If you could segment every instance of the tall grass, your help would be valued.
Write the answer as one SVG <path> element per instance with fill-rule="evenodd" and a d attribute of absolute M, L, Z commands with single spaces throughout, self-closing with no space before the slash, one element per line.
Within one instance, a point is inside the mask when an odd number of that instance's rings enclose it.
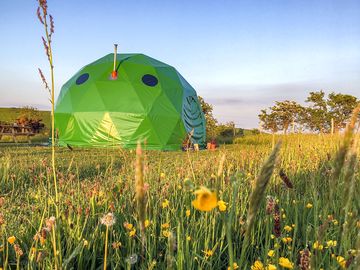
<path fill-rule="evenodd" d="M 255 142 L 226 146 L 215 152 L 184 152 L 128 151 L 117 149 L 76 149 L 72 152 L 60 148 L 57 153 L 57 171 L 60 213 L 54 224 L 55 230 L 47 228 L 46 223 L 53 214 L 55 200 L 51 183 L 52 176 L 51 151 L 43 147 L 23 148 L 0 148 L 0 267 L 5 268 L 51 269 L 55 267 L 67 269 L 97 269 L 106 267 L 110 269 L 227 269 L 230 265 L 234 268 L 245 269 L 262 264 L 264 268 L 273 265 L 282 270 L 287 258 L 295 269 L 301 260 L 305 268 L 307 260 L 311 260 L 312 269 L 337 269 L 348 263 L 348 269 L 356 269 L 358 252 L 359 218 L 359 164 L 357 156 L 360 145 L 353 143 L 345 159 L 341 175 L 334 184 L 332 180 L 337 154 L 343 142 L 344 136 L 293 135 L 281 137 L 282 143 L 272 174 L 268 174 L 266 187 L 259 197 L 271 196 L 277 206 L 280 223 L 274 221 L 274 215 L 266 213 L 266 199 L 251 203 L 265 162 L 272 152 L 272 138 L 254 137 L 247 139 Z M 227 207 L 224 212 L 216 208 L 210 212 L 200 212 L 192 207 L 193 191 L 197 186 L 206 186 L 218 191 L 218 199 L 224 201 Z M 113 225 L 104 227 L 100 221 L 107 213 L 112 213 L 116 221 Z M 293 185 L 292 190 L 286 186 L 280 176 L 280 171 L 286 175 Z M 253 216 L 252 231 L 247 230 L 246 221 Z M 326 207 L 331 188 L 334 200 Z M 275 236 L 274 227 L 279 225 L 279 236 Z M 15 244 L 24 252 L 16 253 Z M 8 240 L 12 235 L 16 239 L 12 244 Z M 249 205 L 256 205 L 256 211 L 249 209 Z M 57 245 L 54 251 L 53 231 Z M 248 232 L 248 244 L 243 243 Z M 353 133 L 352 141 L 359 136 Z M 142 207 L 146 198 L 146 208 Z"/>

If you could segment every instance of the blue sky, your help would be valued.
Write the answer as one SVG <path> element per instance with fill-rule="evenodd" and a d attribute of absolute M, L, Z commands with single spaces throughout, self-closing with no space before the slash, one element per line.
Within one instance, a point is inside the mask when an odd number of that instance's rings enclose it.
<path fill-rule="evenodd" d="M 49 11 L 55 18 L 54 51 L 56 79 L 56 94 L 60 92 L 61 85 L 83 66 L 113 51 L 113 43 L 118 43 L 120 52 L 141 52 L 175 66 L 205 100 L 213 104 L 215 116 L 222 122 L 233 120 L 239 127 L 258 127 L 257 115 L 261 109 L 271 106 L 274 100 L 292 99 L 302 103 L 309 91 L 320 90 L 348 93 L 360 97 L 360 1 L 340 0 L 307 0 L 191 1 L 133 1 L 49 0 Z M 41 108 L 49 108 L 47 93 L 43 89 L 37 71 L 37 66 L 47 71 L 47 63 L 41 41 L 42 29 L 36 18 L 36 0 L 0 0 L 0 106 L 20 106 L 29 104 Z"/>

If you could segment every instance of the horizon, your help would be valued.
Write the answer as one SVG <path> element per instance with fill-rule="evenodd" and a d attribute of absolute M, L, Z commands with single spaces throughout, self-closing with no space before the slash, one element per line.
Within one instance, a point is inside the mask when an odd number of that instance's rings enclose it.
<path fill-rule="evenodd" d="M 115 43 L 119 43 L 119 53 L 141 52 L 174 66 L 206 101 L 214 106 L 214 116 L 223 123 L 233 120 L 238 128 L 257 128 L 259 111 L 272 105 L 275 100 L 294 100 L 303 105 L 309 91 L 341 92 L 359 97 L 360 77 L 360 1 L 305 1 L 301 2 L 263 1 L 227 1 L 223 3 L 195 2 L 168 3 L 164 1 L 128 3 L 111 1 L 104 3 L 80 0 L 75 3 L 69 1 L 51 2 L 49 12 L 55 18 L 54 48 L 56 87 L 56 98 L 63 84 L 82 67 L 111 52 Z M 47 74 L 48 66 L 41 41 L 42 28 L 36 17 L 36 1 L 17 1 L 0 2 L 0 33 L 5 39 L 1 45 L 0 56 L 3 62 L 0 68 L 0 107 L 34 106 L 40 109 L 49 109 L 50 105 L 37 70 L 38 66 Z"/>

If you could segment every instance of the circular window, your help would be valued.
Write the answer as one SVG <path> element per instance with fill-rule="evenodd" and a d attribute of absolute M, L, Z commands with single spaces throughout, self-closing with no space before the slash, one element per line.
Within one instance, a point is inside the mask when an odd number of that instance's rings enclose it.
<path fill-rule="evenodd" d="M 87 81 L 89 77 L 89 74 L 87 73 L 85 73 L 81 75 L 77 78 L 76 83 L 78 85 L 80 85 Z"/>
<path fill-rule="evenodd" d="M 155 76 L 148 74 L 147 74 L 142 77 L 142 82 L 146 85 L 152 87 L 156 86 L 158 84 L 158 80 Z"/>

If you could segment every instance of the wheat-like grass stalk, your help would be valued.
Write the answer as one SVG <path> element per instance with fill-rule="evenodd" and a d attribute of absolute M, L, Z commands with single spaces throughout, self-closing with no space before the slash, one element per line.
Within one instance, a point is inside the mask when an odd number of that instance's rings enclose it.
<path fill-rule="evenodd" d="M 143 250 L 144 250 L 146 238 L 145 237 L 145 231 L 146 209 L 146 196 L 144 186 L 144 166 L 143 155 L 141 145 L 142 144 L 138 143 L 136 151 L 135 174 L 136 199 L 137 205 L 137 213 L 138 221 L 140 229 L 141 238 Z"/>
<path fill-rule="evenodd" d="M 260 207 L 261 202 L 264 196 L 266 188 L 270 180 L 273 173 L 278 154 L 281 146 L 281 142 L 278 142 L 273 149 L 273 150 L 267 160 L 263 165 L 260 172 L 259 176 L 256 180 L 254 188 L 250 196 L 249 201 L 249 206 L 247 214 L 246 228 L 245 237 L 243 241 L 240 260 L 240 267 L 243 267 L 243 263 L 245 256 L 250 236 L 252 228 L 254 224 L 256 215 Z"/>

